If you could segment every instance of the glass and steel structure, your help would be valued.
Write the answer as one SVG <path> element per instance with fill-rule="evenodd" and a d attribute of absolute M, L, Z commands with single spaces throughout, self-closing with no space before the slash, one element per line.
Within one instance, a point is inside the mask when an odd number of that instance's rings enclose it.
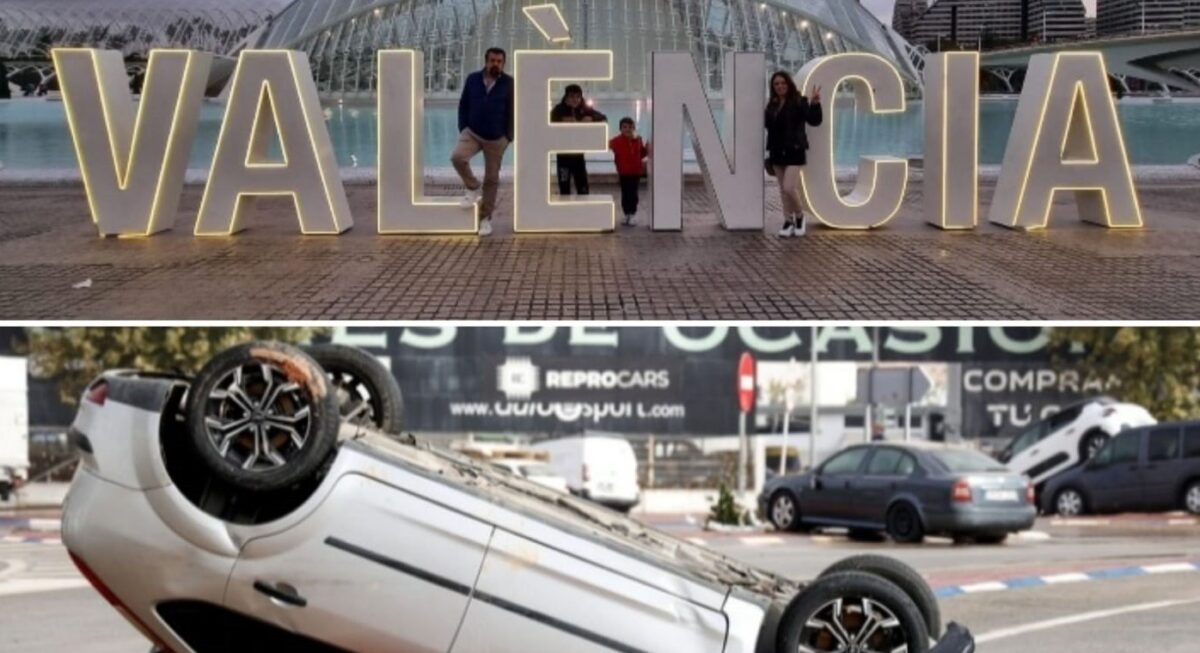
<path fill-rule="evenodd" d="M 861 51 L 877 54 L 893 62 L 910 81 L 920 76 L 907 55 L 905 43 L 855 0 L 561 0 L 557 2 L 573 37 L 564 44 L 550 44 L 522 12 L 522 6 L 544 3 L 527 0 L 296 0 L 275 16 L 254 47 L 298 49 L 307 52 L 320 91 L 327 97 L 372 96 L 376 87 L 376 51 L 388 48 L 414 48 L 425 52 L 427 94 L 432 97 L 456 95 L 465 76 L 480 67 L 487 47 L 498 46 L 507 49 L 612 49 L 616 54 L 612 82 L 589 83 L 589 93 L 604 97 L 642 98 L 648 95 L 650 52 L 691 50 L 710 93 L 721 94 L 724 54 L 737 51 L 766 51 L 769 67 L 796 71 L 808 60 L 827 53 Z"/>
<path fill-rule="evenodd" d="M 286 0 L 0 0 L 0 57 L 11 60 L 40 61 L 49 59 L 49 49 L 57 47 L 95 47 L 122 51 L 127 57 L 144 59 L 152 48 L 192 48 L 220 55 L 236 54 L 256 32 L 269 22 L 270 17 L 287 5 Z"/>

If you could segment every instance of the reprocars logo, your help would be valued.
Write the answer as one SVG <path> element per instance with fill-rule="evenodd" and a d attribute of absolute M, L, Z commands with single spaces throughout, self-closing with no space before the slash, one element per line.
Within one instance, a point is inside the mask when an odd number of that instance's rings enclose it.
<path fill-rule="evenodd" d="M 508 400 L 528 400 L 540 388 L 539 368 L 527 357 L 509 357 L 497 369 L 497 388 L 505 395 Z"/>

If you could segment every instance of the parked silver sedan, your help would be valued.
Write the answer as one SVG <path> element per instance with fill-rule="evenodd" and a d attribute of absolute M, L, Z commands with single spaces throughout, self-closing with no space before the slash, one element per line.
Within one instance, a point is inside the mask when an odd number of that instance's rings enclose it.
<path fill-rule="evenodd" d="M 943 633 L 933 593 L 915 572 L 894 560 L 872 556 L 846 559 L 809 584 L 779 577 L 645 527 L 621 515 L 452 453 L 432 449 L 398 434 L 397 392 L 377 370 L 351 369 L 328 375 L 315 360 L 296 348 L 273 343 L 251 343 L 217 355 L 193 380 L 127 372 L 105 374 L 87 389 L 70 434 L 83 459 L 64 506 L 63 540 L 73 560 L 92 585 L 160 650 L 179 653 L 235 650 L 465 652 L 579 651 L 757 653 L 820 651 L 969 653 L 975 648 L 969 633 L 953 623 Z M 368 413 L 374 426 L 354 419 Z"/>
<path fill-rule="evenodd" d="M 919 542 L 928 534 L 941 534 L 988 543 L 1000 543 L 1011 533 L 1031 528 L 1037 515 L 1033 487 L 1026 477 L 1012 472 L 991 458 L 972 449 L 927 443 L 874 443 L 849 447 L 837 453 L 811 472 L 771 479 L 758 497 L 759 510 L 780 530 L 800 530 L 818 527 L 846 527 L 853 537 L 869 537 L 882 530 L 898 542 Z"/>

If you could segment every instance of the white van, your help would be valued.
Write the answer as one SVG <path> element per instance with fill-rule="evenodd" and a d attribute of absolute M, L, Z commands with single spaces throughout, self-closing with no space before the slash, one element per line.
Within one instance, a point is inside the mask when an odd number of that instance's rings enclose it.
<path fill-rule="evenodd" d="M 533 448 L 548 453 L 550 457 L 548 464 L 560 475 L 565 478 L 570 492 L 595 502 L 619 510 L 628 511 L 640 501 L 640 491 L 637 480 L 637 463 L 633 449 L 627 440 L 620 436 L 586 435 L 565 437 L 536 443 Z"/>

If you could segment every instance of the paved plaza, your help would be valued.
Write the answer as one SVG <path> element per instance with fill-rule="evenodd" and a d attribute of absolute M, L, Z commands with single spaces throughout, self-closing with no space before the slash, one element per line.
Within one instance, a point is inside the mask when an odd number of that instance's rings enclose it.
<path fill-rule="evenodd" d="M 496 234 L 488 239 L 464 236 L 382 236 L 375 232 L 375 186 L 366 183 L 347 186 L 357 226 L 343 236 L 300 236 L 289 200 L 259 199 L 247 216 L 245 232 L 226 238 L 194 238 L 191 233 L 202 188 L 187 186 L 176 228 L 147 239 L 99 239 L 89 219 L 81 185 L 7 184 L 0 191 L 0 319 L 47 319 L 519 319 L 1200 319 L 1200 174 L 1195 181 L 1143 182 L 1138 185 L 1147 227 L 1139 231 L 1112 231 L 1079 222 L 1062 193 L 1048 232 L 1023 233 L 985 224 L 969 233 L 944 233 L 922 222 L 920 184 L 912 184 L 902 212 L 887 227 L 868 233 L 812 228 L 806 238 L 782 240 L 773 235 L 780 225 L 777 189 L 768 187 L 768 232 L 731 234 L 719 227 L 703 185 L 687 186 L 683 233 L 652 233 L 644 211 L 639 226 L 604 235 L 514 235 L 511 230 L 511 186 L 503 186 Z M 993 187 L 986 183 L 980 192 L 985 214 Z M 616 188 L 600 184 L 593 192 L 616 194 Z M 432 193 L 450 193 L 450 187 L 434 187 Z"/>

